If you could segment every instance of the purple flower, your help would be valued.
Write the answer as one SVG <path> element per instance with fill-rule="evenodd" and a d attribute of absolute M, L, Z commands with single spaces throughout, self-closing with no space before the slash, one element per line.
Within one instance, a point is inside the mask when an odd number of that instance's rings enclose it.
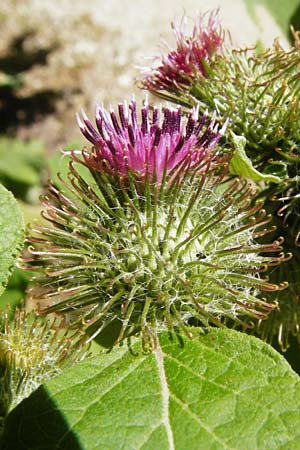
<path fill-rule="evenodd" d="M 206 128 L 207 117 L 206 113 L 199 121 L 197 108 L 193 109 L 186 119 L 182 116 L 181 107 L 171 108 L 166 108 L 162 111 L 156 107 L 150 108 L 148 104 L 141 108 L 141 121 L 138 120 L 136 103 L 133 99 L 128 106 L 120 103 L 118 107 L 119 119 L 113 110 L 108 114 L 103 107 L 98 106 L 96 110 L 96 129 L 91 123 L 84 112 L 82 112 L 82 119 L 78 116 L 78 123 L 83 134 L 93 145 L 91 150 L 84 149 L 82 153 L 85 163 L 89 168 L 110 173 L 119 177 L 127 177 L 129 172 L 134 172 L 139 179 L 143 179 L 147 176 L 152 181 L 161 181 L 165 173 L 174 175 L 184 168 L 198 168 L 208 157 L 216 154 L 213 148 L 224 132 L 226 124 L 220 129 L 214 118 L 208 121 Z"/>
<path fill-rule="evenodd" d="M 173 31 L 176 39 L 177 46 L 176 49 L 161 57 L 159 64 L 148 72 L 142 81 L 142 87 L 152 91 L 164 89 L 168 89 L 177 85 L 190 85 L 192 79 L 196 76 L 207 76 L 206 68 L 209 60 L 222 46 L 224 38 L 224 34 L 219 23 L 218 16 L 218 11 L 213 11 L 208 17 L 207 24 L 205 16 L 198 16 L 194 24 L 192 35 L 186 34 L 183 25 L 178 29 L 172 22 Z"/>

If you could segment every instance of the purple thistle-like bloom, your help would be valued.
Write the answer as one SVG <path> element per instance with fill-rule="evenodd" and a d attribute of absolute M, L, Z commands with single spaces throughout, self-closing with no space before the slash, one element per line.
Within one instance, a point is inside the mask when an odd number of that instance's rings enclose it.
<path fill-rule="evenodd" d="M 208 17 L 207 23 L 205 16 L 198 16 L 195 21 L 192 34 L 186 34 L 183 24 L 179 29 L 172 22 L 172 27 L 176 40 L 176 49 L 161 57 L 158 65 L 148 71 L 142 81 L 142 87 L 151 91 L 164 89 L 168 89 L 175 85 L 190 85 L 192 79 L 196 76 L 202 75 L 207 76 L 206 68 L 209 61 L 213 54 L 221 49 L 224 39 L 224 34 L 218 20 L 218 11 L 213 11 Z"/>
<path fill-rule="evenodd" d="M 83 134 L 93 145 L 91 150 L 84 149 L 82 153 L 86 165 L 93 169 L 107 172 L 119 177 L 127 177 L 129 171 L 134 173 L 138 178 L 143 179 L 147 176 L 152 180 L 160 182 L 165 174 L 177 174 L 183 167 L 191 169 L 196 168 L 211 154 L 217 153 L 213 149 L 225 130 L 226 124 L 220 129 L 214 118 L 208 121 L 206 128 L 207 117 L 205 113 L 199 121 L 198 116 L 198 109 L 194 108 L 187 118 L 183 117 L 180 107 L 174 108 L 166 108 L 162 111 L 156 107 L 150 108 L 148 104 L 141 108 L 141 121 L 138 120 L 136 103 L 133 99 L 128 107 L 124 104 L 118 104 L 119 119 L 113 110 L 108 114 L 103 107 L 98 106 L 96 112 L 96 130 L 84 112 L 82 112 L 82 121 L 78 115 L 78 123 Z"/>

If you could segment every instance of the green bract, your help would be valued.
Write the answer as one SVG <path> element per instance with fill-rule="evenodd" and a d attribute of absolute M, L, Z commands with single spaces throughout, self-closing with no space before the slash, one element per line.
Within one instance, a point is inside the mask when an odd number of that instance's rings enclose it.
<path fill-rule="evenodd" d="M 186 66 L 184 75 L 180 66 L 172 65 L 174 77 L 165 77 L 167 64 L 173 53 L 172 51 L 161 58 L 161 66 L 148 71 L 141 83 L 142 87 L 163 98 L 190 108 L 197 104 L 200 110 L 216 111 L 219 122 L 230 117 L 229 131 L 223 140 L 224 146 L 230 153 L 234 149 L 230 167 L 231 174 L 249 178 L 257 184 L 260 199 L 264 200 L 266 210 L 273 215 L 273 220 L 279 231 L 273 235 L 273 240 L 281 235 L 285 237 L 286 249 L 294 255 L 294 261 L 272 272 L 271 279 L 276 283 L 288 278 L 290 288 L 278 295 L 279 307 L 270 317 L 277 319 L 262 323 L 262 334 L 269 339 L 276 335 L 283 349 L 288 346 L 288 337 L 290 333 L 299 335 L 299 305 L 300 297 L 299 282 L 299 261 L 300 223 L 299 218 L 300 134 L 299 130 L 300 108 L 299 96 L 300 86 L 299 64 L 300 58 L 299 33 L 294 33 L 294 46 L 286 51 L 276 40 L 271 48 L 260 52 L 255 48 L 235 48 L 230 44 L 225 44 L 207 59 L 202 61 L 205 70 L 199 70 Z M 181 47 L 190 42 L 191 36 L 181 36 Z M 205 32 L 209 33 L 209 26 Z M 193 61 L 193 54 L 189 60 Z"/>
<path fill-rule="evenodd" d="M 16 308 L 13 319 L 9 320 L 9 310 L 3 312 L 0 317 L 0 391 L 1 395 L 0 406 L 0 436 L 2 431 L 3 423 L 11 410 L 27 397 L 43 383 L 47 381 L 55 375 L 61 373 L 63 369 L 83 359 L 86 353 L 83 349 L 84 341 L 78 334 L 71 335 L 66 332 L 61 332 L 55 320 L 49 322 L 36 317 L 33 313 L 28 313 L 22 308 Z"/>
<path fill-rule="evenodd" d="M 190 335 L 186 328 L 189 323 L 204 325 L 211 323 L 220 324 L 226 316 L 241 324 L 241 316 L 263 318 L 276 306 L 260 297 L 263 291 L 272 292 L 285 287 L 285 282 L 280 286 L 268 282 L 260 273 L 284 259 L 280 240 L 264 245 L 256 244 L 255 238 L 266 233 L 265 225 L 270 219 L 261 208 L 261 202 L 249 207 L 250 188 L 237 182 L 230 185 L 222 184 L 224 173 L 219 173 L 224 160 L 220 159 L 219 165 L 212 169 L 207 158 L 200 168 L 184 171 L 174 179 L 164 178 L 161 184 L 137 180 L 134 173 L 129 171 L 127 180 L 90 168 L 95 181 L 92 186 L 87 184 L 71 161 L 69 178 L 65 183 L 64 193 L 51 184 L 44 199 L 44 217 L 49 225 L 32 227 L 30 238 L 32 258 L 28 258 L 29 268 L 37 272 L 30 295 L 33 301 L 39 304 L 42 312 L 57 312 L 66 314 L 74 326 L 92 326 L 96 335 L 117 318 L 122 324 L 118 341 L 125 336 L 141 332 L 145 342 L 152 346 L 157 329 L 180 327 Z"/>
<path fill-rule="evenodd" d="M 259 323 L 258 330 L 263 339 L 273 343 L 275 337 L 284 351 L 288 348 L 291 335 L 296 336 L 299 342 L 300 342 L 300 281 L 299 275 L 300 263 L 299 240 L 299 199 L 287 196 L 292 193 L 292 188 L 279 184 L 277 189 L 271 186 L 260 194 L 269 198 L 265 203 L 265 208 L 272 216 L 272 223 L 276 225 L 276 230 L 271 234 L 270 238 L 276 239 L 278 235 L 284 236 L 284 248 L 286 252 L 290 252 L 294 256 L 289 261 L 275 268 L 270 274 L 270 280 L 274 283 L 279 283 L 284 280 L 288 280 L 289 285 L 287 289 L 278 293 L 278 308 L 270 313 L 267 320 Z M 276 192 L 280 195 L 280 201 L 276 196 Z M 285 198 L 285 188 L 287 195 Z"/>

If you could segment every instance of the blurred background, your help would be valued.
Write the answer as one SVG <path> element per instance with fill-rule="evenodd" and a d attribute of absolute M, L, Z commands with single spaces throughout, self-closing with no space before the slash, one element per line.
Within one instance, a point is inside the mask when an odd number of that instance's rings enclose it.
<path fill-rule="evenodd" d="M 231 38 L 236 45 L 250 45 L 257 44 L 261 47 L 269 46 L 277 35 L 282 45 L 288 47 L 290 39 L 289 23 L 299 28 L 299 0 L 177 0 L 141 0 L 134 2 L 130 0 L 92 0 L 84 2 L 80 0 L 1 0 L 0 11 L 0 182 L 13 192 L 22 207 L 27 223 L 39 218 L 40 204 L 39 199 L 48 178 L 55 178 L 57 172 L 67 170 L 66 159 L 62 157 L 61 149 L 81 148 L 84 144 L 75 119 L 75 113 L 83 108 L 92 119 L 96 103 L 104 103 L 105 107 L 114 106 L 124 99 L 130 99 L 133 93 L 141 102 L 145 95 L 136 85 L 136 79 L 140 76 L 142 68 L 152 66 L 154 55 L 159 56 L 165 49 L 165 44 L 173 48 L 175 41 L 170 25 L 171 21 L 180 22 L 185 14 L 191 30 L 193 20 L 197 14 L 219 8 L 219 14 L 223 28 L 230 30 Z M 6 303 L 16 304 L 23 297 L 28 280 L 23 272 L 16 270 L 0 302 L 1 309 Z"/>
<path fill-rule="evenodd" d="M 259 41 L 264 45 L 270 45 L 277 35 L 286 46 L 288 27 L 284 31 L 284 20 L 288 25 L 290 12 L 285 6 L 276 19 L 267 5 L 286 2 L 246 0 L 166 0 L 162 2 L 158 0 L 133 2 L 129 0 L 92 0 L 85 2 L 78 0 L 2 0 L 0 4 L 1 37 L 0 42 L 0 133 L 11 137 L 16 136 L 22 139 L 40 139 L 51 153 L 75 139 L 80 138 L 74 116 L 83 106 L 91 116 L 96 102 L 102 102 L 107 106 L 115 104 L 125 98 L 130 98 L 132 93 L 141 98 L 145 95 L 137 89 L 134 80 L 140 73 L 140 67 L 152 65 L 151 57 L 163 52 L 162 41 L 166 41 L 172 48 L 174 41 L 170 25 L 171 20 L 179 22 L 185 14 L 192 21 L 196 15 L 219 7 L 221 21 L 224 28 L 229 28 L 234 43 L 251 45 Z M 297 4 L 298 0 L 290 3 Z"/>

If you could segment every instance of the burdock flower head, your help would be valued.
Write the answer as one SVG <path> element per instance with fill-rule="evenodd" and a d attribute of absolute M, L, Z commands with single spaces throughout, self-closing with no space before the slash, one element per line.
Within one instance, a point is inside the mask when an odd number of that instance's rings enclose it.
<path fill-rule="evenodd" d="M 61 372 L 65 368 L 71 366 L 85 357 L 87 352 L 84 346 L 84 339 L 77 333 L 69 334 L 60 330 L 56 319 L 49 321 L 45 321 L 31 313 L 25 311 L 23 307 L 15 309 L 13 321 L 9 316 L 9 310 L 2 312 L 0 316 L 0 390 L 1 394 L 0 401 L 0 436 L 2 431 L 4 421 L 8 413 L 42 384 Z"/>
<path fill-rule="evenodd" d="M 203 118 L 198 120 L 194 111 L 186 118 L 182 117 L 180 109 L 152 110 L 147 106 L 141 109 L 141 120 L 134 102 L 128 109 L 120 104 L 118 121 L 113 111 L 108 115 L 102 107 L 97 110 L 97 131 L 84 115 L 81 130 L 93 145 L 92 149 L 83 149 L 80 159 L 76 153 L 71 154 L 70 172 L 61 189 L 51 183 L 44 198 L 44 211 L 45 225 L 32 226 L 29 238 L 31 256 L 25 260 L 31 270 L 36 272 L 35 283 L 30 292 L 33 301 L 40 305 L 41 313 L 56 312 L 67 316 L 73 327 L 88 327 L 93 337 L 112 323 L 118 322 L 120 329 L 117 341 L 134 334 L 141 334 L 145 344 L 152 346 L 158 329 L 181 329 L 190 337 L 189 325 L 222 324 L 227 317 L 241 324 L 244 316 L 263 318 L 276 305 L 263 299 L 263 292 L 275 292 L 285 286 L 272 284 L 261 274 L 284 259 L 280 239 L 269 244 L 259 245 L 256 238 L 267 233 L 265 226 L 269 220 L 260 202 L 251 206 L 251 189 L 245 184 L 225 182 L 227 163 L 216 144 L 222 133 L 216 125 Z M 79 173 L 77 164 L 83 164 L 90 172 L 84 175 Z"/>
<path fill-rule="evenodd" d="M 184 17 L 179 28 L 172 22 L 172 27 L 176 40 L 176 49 L 169 51 L 166 55 L 162 55 L 155 66 L 145 73 L 143 84 L 146 89 L 151 90 L 165 89 L 167 90 L 173 86 L 190 85 L 192 79 L 199 73 L 206 78 L 210 58 L 222 48 L 224 37 L 218 18 L 218 11 L 214 11 L 208 15 L 199 15 L 195 20 L 192 34 L 186 33 L 186 21 Z"/>
<path fill-rule="evenodd" d="M 201 65 L 193 64 L 189 65 L 190 57 L 195 53 L 190 49 L 187 58 L 184 43 L 175 52 L 177 61 L 186 61 L 186 65 L 175 73 L 176 64 L 171 64 L 173 52 L 167 53 L 162 58 L 163 63 L 157 68 L 151 68 L 141 78 L 141 87 L 164 99 L 190 108 L 197 104 L 201 114 L 205 111 L 217 111 L 218 119 L 222 121 L 229 117 L 231 122 L 231 129 L 235 134 L 246 138 L 245 151 L 255 167 L 264 173 L 280 175 L 281 179 L 292 177 L 289 173 L 290 160 L 299 146 L 300 138 L 298 119 L 300 112 L 299 92 L 300 86 L 299 68 L 300 60 L 300 49 L 298 33 L 294 33 L 295 46 L 288 50 L 282 48 L 277 39 L 269 49 L 260 52 L 256 47 L 246 48 L 234 48 L 232 44 L 217 39 L 218 34 L 214 26 L 216 16 L 212 14 L 209 18 L 209 26 L 205 32 L 212 42 L 216 41 L 215 51 L 207 51 L 210 57 L 199 59 Z M 193 48 L 207 47 L 202 36 L 193 31 L 183 39 L 181 34 L 180 42 L 193 44 Z M 232 146 L 231 134 L 228 132 L 227 140 Z M 200 19 L 196 19 L 195 25 L 196 29 Z M 189 72 L 188 67 L 193 67 Z M 172 73 L 170 67 L 174 67 Z"/>
<path fill-rule="evenodd" d="M 83 121 L 77 115 L 78 123 L 83 134 L 93 145 L 92 150 L 83 150 L 82 155 L 87 166 L 98 171 L 103 171 L 114 175 L 119 178 L 128 176 L 130 172 L 134 172 L 137 179 L 146 179 L 156 182 L 161 182 L 163 177 L 172 174 L 173 177 L 184 168 L 191 170 L 197 166 L 200 166 L 214 148 L 224 131 L 226 125 L 220 130 L 214 119 L 210 120 L 208 126 L 204 128 L 207 118 L 206 114 L 198 121 L 199 111 L 195 107 L 188 117 L 187 121 L 183 120 L 180 107 L 172 108 L 165 108 L 163 114 L 155 106 L 151 111 L 147 103 L 141 110 L 141 122 L 138 121 L 136 103 L 133 99 L 129 105 L 119 103 L 119 121 L 113 109 L 109 115 L 99 105 L 96 110 L 96 130 L 83 111 L 82 115 Z"/>
<path fill-rule="evenodd" d="M 271 340 L 277 333 L 281 347 L 287 348 L 290 335 L 295 333 L 300 343 L 300 290 L 299 286 L 300 270 L 299 266 L 300 252 L 299 248 L 300 238 L 299 202 L 300 196 L 299 180 L 300 174 L 300 103 L 299 99 L 300 83 L 299 71 L 300 63 L 300 49 L 299 32 L 294 32 L 294 45 L 287 50 L 282 47 L 277 38 L 269 49 L 261 51 L 256 48 L 233 48 L 232 44 L 223 43 L 221 52 L 216 52 L 206 65 L 206 77 L 199 68 L 192 77 L 187 78 L 187 83 L 177 83 L 176 77 L 170 78 L 161 70 L 152 69 L 142 80 L 142 87 L 156 95 L 169 101 L 179 103 L 187 107 L 198 104 L 200 112 L 217 110 L 218 121 L 230 117 L 231 124 L 230 131 L 226 136 L 226 144 L 230 152 L 234 147 L 234 157 L 231 161 L 230 169 L 232 173 L 251 178 L 256 183 L 260 198 L 265 198 L 265 208 L 272 212 L 280 233 L 283 233 L 287 247 L 294 255 L 293 261 L 272 273 L 271 279 L 286 279 L 285 271 L 288 275 L 289 288 L 280 294 L 278 300 L 279 306 L 270 316 L 270 322 L 264 321 L 260 326 L 264 337 Z M 242 153 L 236 143 L 244 138 L 245 144 Z"/>

